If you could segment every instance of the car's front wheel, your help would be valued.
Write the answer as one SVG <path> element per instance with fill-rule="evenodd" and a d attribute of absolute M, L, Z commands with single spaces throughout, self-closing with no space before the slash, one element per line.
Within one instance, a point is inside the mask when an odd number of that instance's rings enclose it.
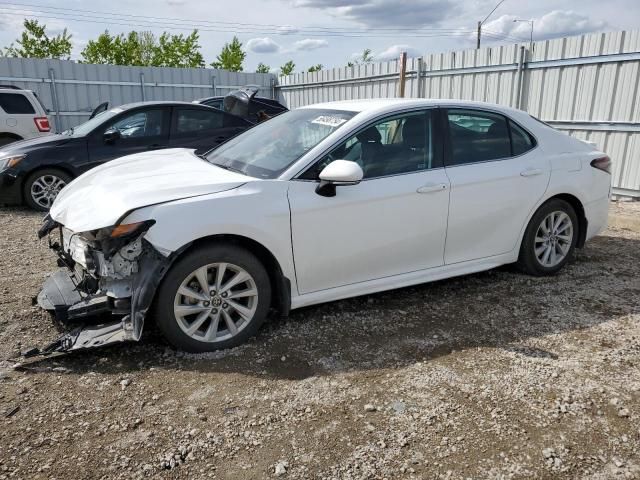
<path fill-rule="evenodd" d="M 541 206 L 533 216 L 525 232 L 520 251 L 518 263 L 519 267 L 527 273 L 538 276 L 555 274 L 568 262 L 574 252 L 578 237 L 578 219 L 574 209 L 568 202 L 558 198 L 554 198 Z"/>
<path fill-rule="evenodd" d="M 156 306 L 158 327 L 170 343 L 180 349 L 191 352 L 203 352 L 238 346 L 256 333 L 266 318 L 270 306 L 271 288 L 269 277 L 262 263 L 249 251 L 234 245 L 211 245 L 192 251 L 176 262 L 165 278 L 158 292 Z"/>
<path fill-rule="evenodd" d="M 24 194 L 26 203 L 33 209 L 41 211 L 48 211 L 59 193 L 72 179 L 70 175 L 58 169 L 44 169 L 34 173 L 27 178 L 24 187 Z"/>

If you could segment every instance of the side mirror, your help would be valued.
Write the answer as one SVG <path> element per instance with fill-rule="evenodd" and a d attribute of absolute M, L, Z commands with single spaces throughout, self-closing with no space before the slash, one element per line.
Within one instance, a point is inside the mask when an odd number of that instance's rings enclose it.
<path fill-rule="evenodd" d="M 320 182 L 315 192 L 323 196 L 332 197 L 336 195 L 336 186 L 357 185 L 363 178 L 364 174 L 362 168 L 356 162 L 345 160 L 335 160 L 325 167 L 321 172 L 319 176 Z"/>
<path fill-rule="evenodd" d="M 105 143 L 107 143 L 111 144 L 120 139 L 121 137 L 121 132 L 118 130 L 107 130 L 103 135 L 103 139 Z"/>

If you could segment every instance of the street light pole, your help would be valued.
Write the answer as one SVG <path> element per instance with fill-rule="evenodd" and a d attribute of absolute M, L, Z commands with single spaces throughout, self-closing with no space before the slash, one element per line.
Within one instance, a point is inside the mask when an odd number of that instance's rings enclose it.
<path fill-rule="evenodd" d="M 481 41 L 481 30 L 482 26 L 495 11 L 505 0 L 501 0 L 482 21 L 479 21 L 477 27 L 477 49 L 481 48 L 480 47 Z"/>

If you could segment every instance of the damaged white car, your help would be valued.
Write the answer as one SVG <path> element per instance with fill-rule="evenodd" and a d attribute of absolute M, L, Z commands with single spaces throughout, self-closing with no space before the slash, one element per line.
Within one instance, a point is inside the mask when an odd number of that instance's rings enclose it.
<path fill-rule="evenodd" d="M 171 149 L 123 157 L 87 172 L 62 189 L 39 231 L 57 253 L 61 269 L 49 278 L 39 296 L 39 305 L 63 317 L 76 320 L 107 313 L 114 321 L 73 330 L 38 353 L 73 350 L 140 338 L 146 316 L 154 319 L 169 342 L 181 349 L 198 352 L 236 346 L 255 334 L 271 310 L 285 316 L 294 308 L 471 273 L 514 262 L 531 275 L 558 273 L 579 247 L 606 227 L 611 175 L 609 157 L 592 146 L 557 131 L 519 110 L 473 102 L 389 99 L 321 104 L 288 112 L 251 129 L 201 157 L 186 149 Z"/>

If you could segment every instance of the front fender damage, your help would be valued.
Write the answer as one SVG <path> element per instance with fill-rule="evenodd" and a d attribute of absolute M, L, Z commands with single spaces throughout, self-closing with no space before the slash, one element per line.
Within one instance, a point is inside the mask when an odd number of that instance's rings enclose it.
<path fill-rule="evenodd" d="M 103 346 L 114 343 L 140 340 L 146 315 L 152 303 L 158 286 L 171 263 L 171 258 L 163 256 L 141 236 L 121 249 L 107 260 L 101 252 L 92 251 L 88 246 L 84 254 L 92 258 L 85 263 L 95 269 L 91 272 L 74 262 L 69 253 L 55 243 L 49 245 L 58 252 L 58 265 L 66 267 L 57 271 L 47 279 L 37 299 L 38 305 L 54 314 L 59 321 L 84 321 L 92 317 L 109 315 L 119 317 L 117 321 L 79 327 L 63 335 L 42 349 L 34 348 L 23 352 L 23 356 L 45 355 L 58 352 L 66 352 Z"/>

